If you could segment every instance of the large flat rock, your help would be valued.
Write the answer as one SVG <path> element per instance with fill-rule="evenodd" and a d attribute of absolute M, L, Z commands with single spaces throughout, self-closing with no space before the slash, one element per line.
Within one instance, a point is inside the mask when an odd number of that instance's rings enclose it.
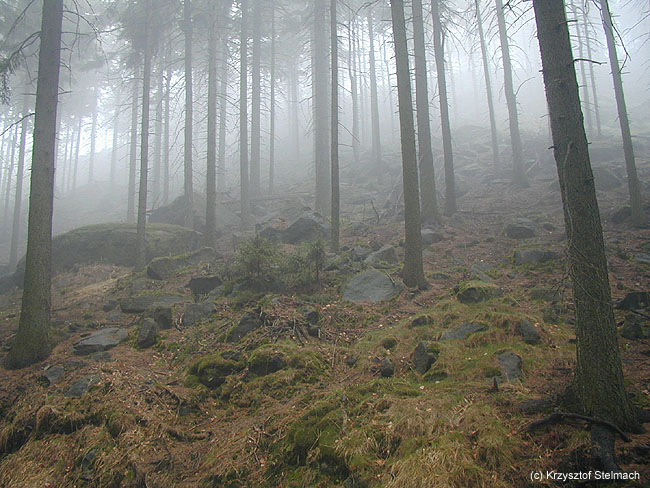
<path fill-rule="evenodd" d="M 345 285 L 342 298 L 347 301 L 356 302 L 368 301 L 377 302 L 389 299 L 400 294 L 403 289 L 403 285 L 398 281 L 392 280 L 387 274 L 375 269 L 370 269 L 356 275 Z"/>
<path fill-rule="evenodd" d="M 73 350 L 76 355 L 88 355 L 100 351 L 104 351 L 116 346 L 127 338 L 127 330 L 120 328 L 106 328 L 96 332 L 73 345 Z"/>
<path fill-rule="evenodd" d="M 120 307 L 123 313 L 143 313 L 150 307 L 155 306 L 171 306 L 183 302 L 183 297 L 176 295 L 168 295 L 165 294 L 161 295 L 140 295 L 126 298 L 120 301 Z"/>

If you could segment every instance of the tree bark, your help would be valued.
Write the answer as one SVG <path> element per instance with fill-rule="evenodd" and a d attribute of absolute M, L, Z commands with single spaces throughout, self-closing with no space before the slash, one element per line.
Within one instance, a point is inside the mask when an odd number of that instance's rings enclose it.
<path fill-rule="evenodd" d="M 241 14 L 240 62 L 240 159 L 240 214 L 242 228 L 247 229 L 251 224 L 250 219 L 249 170 L 248 145 L 248 71 L 247 65 L 248 49 L 248 0 L 240 0 Z"/>
<path fill-rule="evenodd" d="M 523 165 L 523 151 L 519 127 L 517 101 L 513 83 L 513 73 L 510 54 L 509 43 L 505 21 L 502 0 L 495 0 L 496 10 L 502 55 L 504 75 L 504 87 L 509 117 L 509 124 L 511 140 L 513 172 L 513 183 L 522 187 L 527 187 L 529 186 L 526 174 Z"/>
<path fill-rule="evenodd" d="M 149 38 L 150 20 L 149 17 L 144 27 L 144 48 L 142 104 L 141 137 L 140 171 L 138 209 L 137 214 L 137 243 L 136 266 L 136 271 L 143 271 L 146 265 L 146 223 L 147 201 L 149 154 L 150 102 L 151 68 L 152 61 L 151 46 L 151 42 Z M 148 15 L 152 6 L 150 0 L 148 0 L 146 6 Z"/>
<path fill-rule="evenodd" d="M 163 121 L 164 116 L 163 112 L 164 86 L 164 64 L 165 58 L 160 54 L 156 76 L 157 83 L 156 94 L 156 114 L 154 134 L 154 148 L 153 167 L 152 184 L 153 188 L 152 195 L 152 207 L 156 207 L 160 205 L 161 198 L 162 174 L 162 143 Z"/>
<path fill-rule="evenodd" d="M 583 113 L 584 113 L 587 125 L 587 133 L 590 138 L 593 135 L 594 131 L 589 88 L 587 82 L 587 75 L 584 63 L 584 61 L 580 61 L 580 72 L 582 88 L 582 92 L 581 101 L 583 101 Z M 574 0 L 570 0 L 570 5 L 572 14 L 576 21 L 575 25 L 576 41 L 578 48 L 578 55 L 581 60 L 585 59 L 583 38 L 580 24 L 577 20 L 578 16 L 578 9 Z"/>
<path fill-rule="evenodd" d="M 337 10 L 337 4 L 336 0 L 330 0 L 330 26 L 331 48 L 331 155 L 331 246 L 333 253 L 339 253 L 340 216 L 339 171 L 339 135 L 338 130 L 339 122 L 338 59 Z"/>
<path fill-rule="evenodd" d="M 313 95 L 312 99 L 313 115 L 314 139 L 315 183 L 315 210 L 325 215 L 329 213 L 331 192 L 330 185 L 331 181 L 330 156 L 329 152 L 330 146 L 328 93 L 329 69 L 329 45 L 327 31 L 327 0 L 314 0 L 314 20 L 312 46 L 312 85 Z"/>
<path fill-rule="evenodd" d="M 116 101 L 114 119 L 113 123 L 112 138 L 111 160 L 110 173 L 110 187 L 113 188 L 115 184 L 115 178 L 117 170 L 118 151 L 119 137 L 119 123 L 120 107 L 120 103 L 119 92 L 116 97 Z"/>
<path fill-rule="evenodd" d="M 376 176 L 377 182 L 380 184 L 383 178 L 382 157 L 379 116 L 377 80 L 376 70 L 374 28 L 373 12 L 371 6 L 366 11 L 367 16 L 369 43 L 369 64 L 370 86 L 371 110 L 371 114 L 372 162 Z"/>
<path fill-rule="evenodd" d="M 611 69 L 618 115 L 622 138 L 626 166 L 628 187 L 630 202 L 632 224 L 640 226 L 645 223 L 642 206 L 642 202 L 630 127 L 623 87 L 621 69 L 619 63 L 610 9 L 607 0 L 600 0 L 601 12 L 607 43 L 610 65 Z"/>
<path fill-rule="evenodd" d="M 169 201 L 170 185 L 170 158 L 169 154 L 170 144 L 170 96 L 171 74 L 171 69 L 168 69 L 165 79 L 164 108 L 163 148 L 163 170 L 162 205 L 167 205 Z"/>
<path fill-rule="evenodd" d="M 434 50 L 437 74 L 440 110 L 444 160 L 445 178 L 445 215 L 453 215 L 457 210 L 453 156 L 447 87 L 445 67 L 444 52 L 443 35 L 439 9 L 441 0 L 431 0 L 432 15 L 433 21 L 433 36 Z"/>
<path fill-rule="evenodd" d="M 405 284 L 410 287 L 426 288 L 427 284 L 424 276 L 422 258 L 419 190 L 414 125 L 412 105 L 411 85 L 405 22 L 403 0 L 391 0 L 391 13 L 397 70 L 398 99 L 399 109 L 403 179 L 403 189 L 405 208 L 405 260 L 402 275 Z"/>
<path fill-rule="evenodd" d="M 275 178 L 275 145 L 276 105 L 276 38 L 275 15 L 275 0 L 271 0 L 270 6 L 271 14 L 271 54 L 270 77 L 270 125 L 269 148 L 269 195 L 274 194 Z"/>
<path fill-rule="evenodd" d="M 583 119 L 563 0 L 533 0 L 536 18 L 546 92 L 550 116 L 555 158 L 557 165 L 563 204 L 568 245 L 569 271 L 574 284 L 573 288 L 576 317 L 577 355 L 576 387 L 585 415 L 600 417 L 626 430 L 638 427 L 632 407 L 625 391 L 615 322 L 612 308 L 606 258 L 600 218 Z"/>
<path fill-rule="evenodd" d="M 207 116 L 207 150 L 206 173 L 206 212 L 205 245 L 209 247 L 215 247 L 216 243 L 216 202 L 217 198 L 216 179 L 216 146 L 217 98 L 217 57 L 216 53 L 217 49 L 217 38 L 215 16 L 215 12 L 211 10 L 210 28 L 208 35 L 208 83 Z"/>
<path fill-rule="evenodd" d="M 412 0 L 413 20 L 414 46 L 416 96 L 418 155 L 420 174 L 421 212 L 421 217 L 424 222 L 432 222 L 439 220 L 435 182 L 435 175 L 431 139 L 429 100 L 427 77 L 427 67 L 424 31 L 424 20 L 422 6 L 422 0 Z"/>
<path fill-rule="evenodd" d="M 258 196 L 260 192 L 261 141 L 261 10 L 262 6 L 261 2 L 253 2 L 253 26 L 251 80 L 251 123 L 250 146 L 250 190 L 253 196 Z"/>
<path fill-rule="evenodd" d="M 351 143 L 353 151 L 354 162 L 358 167 L 359 161 L 359 147 L 360 143 L 359 138 L 359 112 L 358 89 L 357 73 L 355 44 L 352 39 L 352 34 L 353 30 L 351 27 L 348 30 L 348 73 L 350 80 L 351 88 L 352 110 L 352 139 Z M 350 26 L 352 26 L 352 21 L 350 21 Z"/>
<path fill-rule="evenodd" d="M 136 176 L 137 154 L 137 135 L 139 96 L 139 60 L 136 58 L 135 63 L 132 91 L 131 129 L 130 140 L 130 149 L 129 164 L 127 206 L 127 222 L 135 222 L 136 218 L 135 212 Z"/>
<path fill-rule="evenodd" d="M 221 61 L 220 78 L 219 118 L 219 141 L 217 171 L 217 192 L 224 192 L 226 187 L 226 135 L 227 113 L 228 79 L 228 45 L 227 40 L 223 39 L 223 53 Z"/>
<path fill-rule="evenodd" d="M 79 162 L 79 155 L 81 142 L 81 138 L 83 118 L 80 116 L 78 123 L 77 129 L 75 150 L 73 174 L 71 180 L 71 190 L 75 190 L 77 186 L 77 178 Z"/>
<path fill-rule="evenodd" d="M 25 117 L 21 124 L 21 133 L 20 137 L 16 181 L 16 186 L 13 213 L 13 217 L 11 238 L 9 264 L 9 269 L 12 270 L 15 268 L 18 258 L 18 245 L 20 236 L 20 232 L 22 220 L 22 201 L 25 155 L 26 138 L 29 127 L 29 121 Z M 27 113 L 29 108 L 27 95 L 24 95 L 24 102 L 22 114 L 24 118 Z"/>
<path fill-rule="evenodd" d="M 30 201 L 27 248 L 22 305 L 17 334 L 10 350 L 4 361 L 5 367 L 12 369 L 21 368 L 45 359 L 53 347 L 50 329 L 51 297 L 51 252 L 56 133 L 57 125 L 57 111 L 63 8 L 63 0 L 44 0 L 40 41 L 38 77 L 35 112 L 33 157 L 31 175 Z"/>
<path fill-rule="evenodd" d="M 193 30 L 192 21 L 192 11 L 191 0 L 184 0 L 183 9 L 184 20 L 183 25 L 185 37 L 184 41 L 185 53 L 185 117 L 184 140 L 184 223 L 185 227 L 194 228 L 193 187 L 193 164 L 192 160 L 193 154 L 193 92 L 192 69 Z"/>
<path fill-rule="evenodd" d="M 98 100 L 97 87 L 95 87 L 93 93 L 93 109 L 91 127 L 90 153 L 89 156 L 88 179 L 88 183 L 92 183 L 94 178 L 94 165 L 96 149 L 97 130 L 98 116 Z"/>

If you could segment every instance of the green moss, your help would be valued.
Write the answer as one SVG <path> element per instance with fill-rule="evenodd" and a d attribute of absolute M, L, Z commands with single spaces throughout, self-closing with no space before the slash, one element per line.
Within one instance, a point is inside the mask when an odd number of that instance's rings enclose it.
<path fill-rule="evenodd" d="M 202 357 L 196 361 L 190 366 L 186 384 L 195 385 L 197 382 L 209 387 L 214 388 L 221 386 L 224 382 L 227 376 L 242 371 L 245 367 L 245 362 L 237 351 L 225 351 L 218 354 L 214 354 Z"/>
<path fill-rule="evenodd" d="M 390 350 L 394 349 L 397 345 L 398 342 L 396 338 L 391 336 L 392 337 L 387 337 L 382 340 L 381 344 L 384 349 Z"/>

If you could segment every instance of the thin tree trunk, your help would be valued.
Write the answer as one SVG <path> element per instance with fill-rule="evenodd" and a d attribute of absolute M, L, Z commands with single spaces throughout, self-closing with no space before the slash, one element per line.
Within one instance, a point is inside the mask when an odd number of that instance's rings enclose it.
<path fill-rule="evenodd" d="M 375 55 L 374 42 L 374 22 L 372 8 L 367 8 L 367 17 L 369 40 L 369 52 L 371 107 L 372 143 L 372 155 L 374 170 L 376 173 L 377 182 L 381 183 L 383 176 L 382 157 L 379 118 L 378 96 Z"/>
<path fill-rule="evenodd" d="M 29 124 L 28 119 L 23 119 L 21 126 L 21 132 L 19 144 L 19 151 L 17 169 L 15 198 L 14 202 L 13 217 L 9 263 L 9 269 L 12 270 L 15 268 L 18 258 L 18 245 L 20 237 L 22 218 L 22 198 L 25 158 L 26 135 L 29 128 Z M 27 114 L 29 108 L 27 95 L 24 95 L 23 116 Z"/>
<path fill-rule="evenodd" d="M 457 210 L 454 169 L 453 160 L 453 153 L 449 112 L 444 53 L 443 34 L 439 8 L 440 4 L 440 0 L 431 0 L 432 15 L 433 23 L 433 35 L 434 51 L 437 74 L 443 148 L 445 179 L 445 215 L 453 215 Z"/>
<path fill-rule="evenodd" d="M 251 123 L 250 146 L 250 190 L 253 195 L 258 196 L 260 192 L 261 141 L 261 10 L 262 6 L 261 2 L 253 2 L 253 28 L 251 78 L 252 78 L 251 93 Z"/>
<path fill-rule="evenodd" d="M 217 178 L 217 188 L 218 192 L 224 192 L 226 187 L 226 137 L 228 85 L 227 81 L 228 73 L 228 44 L 226 38 L 223 41 L 223 56 L 221 62 L 220 91 L 219 108 L 219 144 L 218 155 Z"/>
<path fill-rule="evenodd" d="M 139 95 L 139 60 L 136 58 L 135 63 L 132 91 L 131 129 L 130 140 L 129 171 L 128 175 L 127 216 L 127 222 L 135 222 L 135 206 L 137 151 L 137 134 Z"/>
<path fill-rule="evenodd" d="M 81 141 L 82 127 L 83 119 L 84 118 L 80 117 L 78 123 L 76 139 L 75 156 L 73 174 L 71 180 L 72 190 L 76 190 L 77 186 L 77 180 L 79 161 L 79 156 Z"/>
<path fill-rule="evenodd" d="M 185 117 L 184 140 L 184 226 L 192 229 L 194 225 L 193 186 L 193 165 L 192 161 L 193 137 L 192 133 L 193 127 L 193 108 L 192 63 L 192 48 L 193 34 L 192 19 L 191 0 L 184 0 L 184 7 L 183 11 L 184 15 L 185 53 Z"/>
<path fill-rule="evenodd" d="M 339 119 L 338 62 L 337 10 L 337 4 L 336 0 L 330 0 L 330 27 L 331 49 L 331 156 L 331 246 L 333 253 L 338 253 L 339 249 L 340 218 L 339 169 L 339 135 L 338 131 Z"/>
<path fill-rule="evenodd" d="M 170 147 L 170 96 L 171 74 L 171 69 L 168 69 L 166 74 L 165 85 L 164 103 L 165 105 L 164 111 L 163 146 L 163 177 L 162 200 L 162 205 L 167 205 L 169 201 L 170 185 L 170 157 L 169 153 Z"/>
<path fill-rule="evenodd" d="M 155 136 L 154 143 L 153 176 L 152 181 L 153 185 L 152 200 L 152 207 L 159 206 L 161 201 L 162 167 L 162 147 L 163 115 L 164 83 L 163 75 L 164 71 L 164 64 L 165 58 L 159 55 L 159 61 L 156 75 L 157 79 L 156 112 L 155 127 L 154 132 Z"/>
<path fill-rule="evenodd" d="M 290 80 L 291 106 L 291 113 L 294 155 L 296 160 L 300 160 L 300 132 L 299 109 L 299 83 L 296 65 L 292 65 L 289 76 L 290 76 Z"/>
<path fill-rule="evenodd" d="M 387 52 L 386 41 L 384 38 L 382 50 L 383 54 L 383 61 L 385 66 L 386 76 L 386 83 L 389 106 L 389 113 L 391 136 L 391 142 L 395 142 L 395 133 L 396 135 L 395 126 L 394 105 L 392 88 L 391 83 L 391 73 L 390 60 Z"/>
<path fill-rule="evenodd" d="M 93 182 L 94 174 L 94 165 L 96 149 L 97 130 L 98 112 L 98 102 L 97 87 L 94 90 L 94 102 L 93 110 L 91 128 L 90 152 L 89 156 L 88 179 L 89 184 Z"/>
<path fill-rule="evenodd" d="M 217 45 L 217 35 L 214 14 L 211 15 L 210 28 L 208 34 L 208 83 L 207 116 L 207 152 L 206 173 L 207 177 L 206 186 L 206 215 L 205 238 L 205 245 L 209 247 L 215 247 L 216 243 L 216 202 L 217 198 L 216 181 L 216 141 L 217 97 L 217 61 L 216 57 Z"/>
<path fill-rule="evenodd" d="M 240 145 L 240 214 L 242 228 L 246 229 L 251 225 L 250 218 L 249 171 L 248 144 L 248 70 L 247 66 L 248 56 L 248 0 L 241 0 L 241 27 L 240 50 Z"/>
<path fill-rule="evenodd" d="M 619 122 L 622 136 L 626 167 L 631 211 L 631 220 L 634 225 L 643 225 L 645 221 L 643 213 L 641 196 L 630 127 L 623 86 L 621 70 L 619 63 L 610 9 L 607 0 L 600 0 L 601 11 L 606 38 L 611 69 Z"/>
<path fill-rule="evenodd" d="M 523 151 L 519 127 L 517 101 L 513 83 L 513 73 L 510 55 L 509 43 L 504 16 L 502 0 L 495 0 L 497 18 L 503 62 L 504 78 L 504 88 L 509 116 L 509 124 L 511 140 L 513 171 L 513 183 L 519 186 L 525 187 L 529 186 L 523 164 Z"/>
<path fill-rule="evenodd" d="M 12 180 L 14 172 L 15 162 L 15 156 L 18 138 L 19 128 L 18 123 L 13 129 L 11 139 L 11 150 L 9 158 L 9 164 L 6 181 L 5 182 L 5 191 L 4 196 L 5 200 L 4 204 L 3 227 L 8 230 L 9 226 L 9 217 L 10 201 Z"/>
<path fill-rule="evenodd" d="M 276 99 L 276 38 L 275 15 L 275 0 L 271 0 L 270 8 L 271 10 L 271 55 L 270 78 L 270 129 L 269 152 L 269 193 L 271 196 L 274 192 L 275 178 L 275 149 Z"/>
<path fill-rule="evenodd" d="M 359 110 L 357 72 L 355 46 L 352 39 L 352 34 L 353 28 L 348 28 L 348 70 L 351 87 L 352 111 L 352 143 L 351 141 L 355 166 L 358 166 L 359 162 Z M 352 25 L 352 21 L 350 21 L 350 25 Z"/>
<path fill-rule="evenodd" d="M 152 61 L 151 49 L 149 35 L 149 18 L 144 27 L 144 50 L 142 103 L 141 138 L 140 169 L 139 192 L 137 219 L 137 241 L 136 270 L 140 271 L 144 270 L 146 263 L 146 224 L 149 154 L 150 104 L 151 67 Z M 147 3 L 147 10 L 149 13 L 152 6 L 150 0 Z"/>
<path fill-rule="evenodd" d="M 494 103 L 491 84 L 491 79 L 489 61 L 487 50 L 487 46 L 484 32 L 479 0 L 475 0 L 475 5 L 482 60 L 488 109 L 490 123 L 493 169 L 496 176 L 501 170 L 501 164 L 499 151 L 498 138 Z"/>
<path fill-rule="evenodd" d="M 418 148 L 419 157 L 421 205 L 421 217 L 423 221 L 434 221 L 439 219 L 438 214 L 433 157 L 431 141 L 430 118 L 424 30 L 424 23 L 422 5 L 422 0 L 413 0 L 412 4 L 414 33 L 414 66 L 415 70 Z"/>
<path fill-rule="evenodd" d="M 120 104 L 119 93 L 116 99 L 115 113 L 114 117 L 112 139 L 111 162 L 110 171 L 110 186 L 112 189 L 115 185 L 115 178 L 117 170 L 118 151 L 119 139 L 119 126 Z"/>
<path fill-rule="evenodd" d="M 63 0 L 44 0 L 40 41 L 39 61 L 34 128 L 34 143 L 31 179 L 27 250 L 21 313 L 16 338 L 4 362 L 6 368 L 21 368 L 44 359 L 49 355 L 52 345 L 50 326 L 51 298 L 51 250 L 56 134 L 62 22 L 63 14 Z"/>
<path fill-rule="evenodd" d="M 397 77 L 403 176 L 403 189 L 405 209 L 405 260 L 402 275 L 405 284 L 410 287 L 426 288 L 427 284 L 424 275 L 422 257 L 419 191 L 415 135 L 412 105 L 411 85 L 404 13 L 403 0 L 391 0 L 391 12 L 397 69 Z"/>
<path fill-rule="evenodd" d="M 639 426 L 625 388 L 617 337 L 616 323 L 613 314 L 604 243 L 596 194 L 581 110 L 578 88 L 563 0 L 533 0 L 553 137 L 553 144 L 563 201 L 568 244 L 569 271 L 574 284 L 573 290 L 576 316 L 577 356 L 576 386 L 578 395 L 585 413 L 611 421 L 623 429 L 634 429 Z"/>
<path fill-rule="evenodd" d="M 587 76 L 584 61 L 580 61 L 580 71 L 582 90 L 581 100 L 583 103 L 583 113 L 584 113 L 587 125 L 587 133 L 590 137 L 594 134 L 593 120 L 591 110 L 591 104 L 588 84 L 587 83 Z M 576 21 L 575 25 L 576 33 L 576 41 L 578 48 L 578 55 L 581 60 L 585 59 L 583 38 L 580 23 Z M 578 8 L 577 8 L 574 0 L 570 0 L 570 5 L 573 16 L 577 19 L 578 17 Z"/>
<path fill-rule="evenodd" d="M 593 96 L 593 106 L 596 123 L 597 137 L 602 138 L 602 129 L 598 99 L 595 75 L 594 67 L 592 63 L 589 63 L 589 74 L 592 94 Z M 587 10 L 583 7 L 583 17 L 582 17 L 585 36 L 585 43 L 587 58 L 591 60 L 592 56 L 591 40 L 589 31 L 590 23 L 587 14 Z"/>

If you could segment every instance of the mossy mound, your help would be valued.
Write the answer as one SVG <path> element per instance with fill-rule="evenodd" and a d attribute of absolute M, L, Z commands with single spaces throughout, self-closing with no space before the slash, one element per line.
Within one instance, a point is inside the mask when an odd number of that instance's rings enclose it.
<path fill-rule="evenodd" d="M 462 283 L 458 288 L 457 293 L 457 297 L 460 302 L 466 304 L 473 304 L 488 300 L 502 295 L 502 290 L 494 284 L 475 280 Z"/>
<path fill-rule="evenodd" d="M 211 388 L 217 388 L 223 384 L 228 376 L 242 371 L 246 367 L 246 363 L 241 353 L 234 351 L 223 351 L 223 352 L 202 357 L 193 363 L 190 367 L 188 376 L 186 382 L 190 387 L 199 383 Z"/>

